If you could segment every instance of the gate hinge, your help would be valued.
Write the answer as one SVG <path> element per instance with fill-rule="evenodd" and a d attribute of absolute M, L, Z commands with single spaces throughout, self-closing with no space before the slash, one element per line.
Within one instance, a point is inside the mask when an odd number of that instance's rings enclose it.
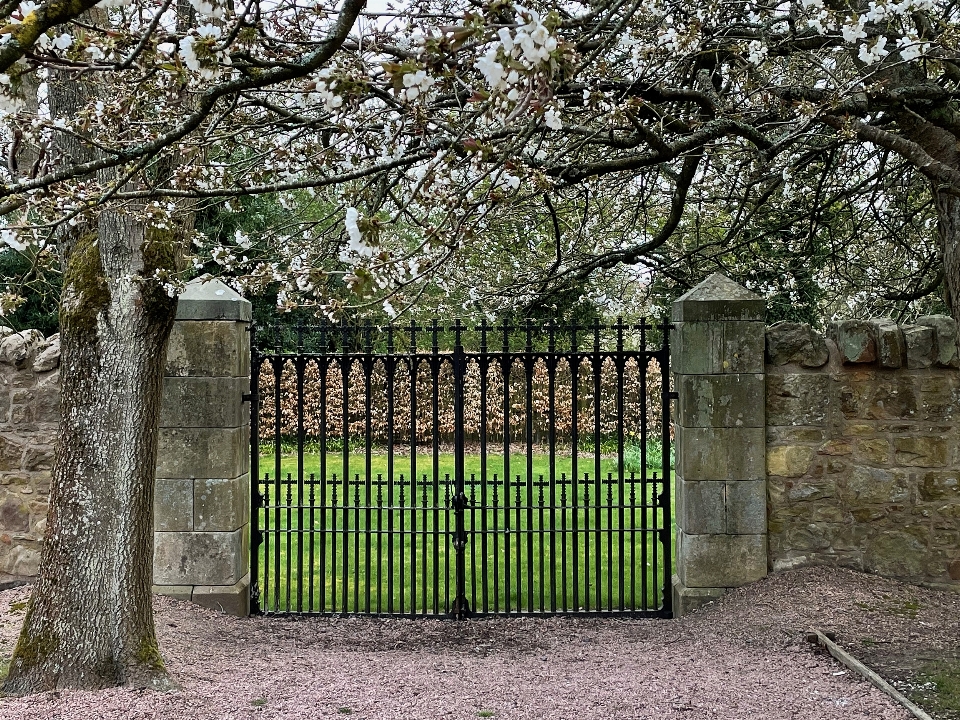
<path fill-rule="evenodd" d="M 669 391 L 667 394 L 668 399 L 670 399 L 674 400 L 679 399 L 679 395 L 677 391 Z"/>
<path fill-rule="evenodd" d="M 248 392 L 246 393 L 242 393 L 241 397 L 241 401 L 242 403 L 247 402 L 251 402 L 252 400 L 252 393 Z"/>

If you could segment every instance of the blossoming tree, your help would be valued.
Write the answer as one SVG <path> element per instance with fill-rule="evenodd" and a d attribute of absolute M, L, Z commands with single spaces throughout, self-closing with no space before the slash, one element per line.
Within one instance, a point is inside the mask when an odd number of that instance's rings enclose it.
<path fill-rule="evenodd" d="M 281 305 L 308 301 L 329 314 L 339 309 L 322 291 L 328 276 L 338 272 L 360 297 L 379 297 L 393 311 L 414 297 L 423 279 L 440 275 L 466 250 L 479 257 L 502 222 L 536 206 L 552 241 L 539 292 L 626 263 L 650 261 L 683 226 L 693 199 L 719 209 L 739 228 L 791 178 L 828 177 L 883 214 L 897 193 L 884 183 L 894 155 L 901 173 L 924 179 L 939 222 L 941 262 L 955 315 L 960 315 L 960 122 L 957 110 L 959 9 L 947 0 L 750 2 L 655 0 L 513 4 L 508 1 L 426 0 L 366 11 L 363 0 L 147 0 L 133 4 L 14 0 L 0 4 L 0 101 L 7 161 L 0 193 L 0 240 L 31 259 L 36 272 L 61 271 L 62 412 L 41 570 L 4 689 L 15 694 L 59 687 L 167 684 L 150 612 L 151 511 L 162 362 L 184 268 L 212 260 L 231 270 L 248 290 L 282 282 Z M 195 217 L 212 205 L 235 209 L 240 196 L 275 194 L 291 214 L 270 241 L 238 234 L 212 244 L 192 230 Z M 501 236 L 502 253 L 543 252 L 520 233 L 513 246 Z M 815 188 L 809 206 L 819 213 L 829 197 Z M 0 303 L 7 312 L 21 301 L 12 287 Z M 576 209 L 580 231 L 571 233 L 570 202 Z M 621 229 L 604 235 L 607 218 Z"/>

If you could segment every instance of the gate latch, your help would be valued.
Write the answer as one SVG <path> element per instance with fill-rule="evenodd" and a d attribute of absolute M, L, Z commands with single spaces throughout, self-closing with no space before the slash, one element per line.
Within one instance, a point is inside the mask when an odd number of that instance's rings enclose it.
<path fill-rule="evenodd" d="M 469 501 L 467 497 L 463 491 L 462 491 L 453 497 L 451 501 L 451 505 L 454 510 L 462 510 L 469 507 Z"/>

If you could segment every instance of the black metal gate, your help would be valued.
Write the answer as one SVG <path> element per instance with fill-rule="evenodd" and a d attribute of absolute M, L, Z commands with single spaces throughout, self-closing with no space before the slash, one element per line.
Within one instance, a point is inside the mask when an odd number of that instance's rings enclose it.
<path fill-rule="evenodd" d="M 602 614 L 669 617 L 673 527 L 670 498 L 669 349 L 667 324 L 561 326 L 534 324 L 466 327 L 458 321 L 448 327 L 435 320 L 427 326 L 377 328 L 369 325 L 279 326 L 255 330 L 252 340 L 252 605 L 255 612 L 270 613 L 428 616 Z"/>

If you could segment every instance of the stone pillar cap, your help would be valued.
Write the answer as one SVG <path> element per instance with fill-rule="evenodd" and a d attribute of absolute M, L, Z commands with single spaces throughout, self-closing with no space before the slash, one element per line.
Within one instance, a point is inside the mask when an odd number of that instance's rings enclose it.
<path fill-rule="evenodd" d="M 245 322 L 252 322 L 252 304 L 220 280 L 207 275 L 188 281 L 179 297 L 176 316 L 176 320 L 229 320 Z"/>
<path fill-rule="evenodd" d="M 762 297 L 748 290 L 720 273 L 714 273 L 674 302 L 672 308 L 672 321 L 677 322 L 736 321 L 763 321 L 765 317 L 766 303 Z"/>

